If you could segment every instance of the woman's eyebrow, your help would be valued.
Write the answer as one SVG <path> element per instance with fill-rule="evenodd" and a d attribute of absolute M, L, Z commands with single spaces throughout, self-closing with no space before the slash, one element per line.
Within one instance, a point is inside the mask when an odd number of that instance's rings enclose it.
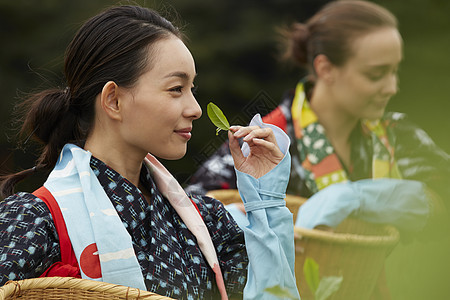
<path fill-rule="evenodd" d="M 191 76 L 185 72 L 176 71 L 171 73 L 170 73 L 163 78 L 175 77 L 178 77 L 182 79 L 188 80 Z M 196 74 L 195 73 L 194 78 L 198 75 Z"/>
<path fill-rule="evenodd" d="M 382 65 L 370 65 L 366 67 L 367 70 L 378 71 L 382 71 L 389 70 L 389 69 L 394 66 L 389 64 L 384 64 Z M 397 64 L 393 67 L 398 67 L 398 64 Z"/>
<path fill-rule="evenodd" d="M 366 65 L 368 68 L 377 69 L 387 69 L 393 66 L 399 66 L 401 64 L 402 60 L 399 60 L 401 61 L 391 63 L 387 63 L 383 62 L 379 63 L 370 63 Z"/>

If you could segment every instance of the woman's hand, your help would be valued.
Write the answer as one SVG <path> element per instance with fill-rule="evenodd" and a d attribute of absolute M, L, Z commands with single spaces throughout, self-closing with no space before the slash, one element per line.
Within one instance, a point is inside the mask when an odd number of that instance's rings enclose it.
<path fill-rule="evenodd" d="M 232 155 L 236 169 L 241 172 L 246 173 L 256 178 L 258 178 L 264 175 L 274 168 L 284 157 L 277 144 L 275 136 L 270 128 L 261 128 L 257 126 L 250 126 L 246 127 L 238 126 L 231 126 L 228 132 L 229 143 L 230 151 Z M 242 152 L 238 140 L 239 138 L 243 138 L 243 141 L 249 145 L 250 150 L 250 154 L 245 158 Z"/>

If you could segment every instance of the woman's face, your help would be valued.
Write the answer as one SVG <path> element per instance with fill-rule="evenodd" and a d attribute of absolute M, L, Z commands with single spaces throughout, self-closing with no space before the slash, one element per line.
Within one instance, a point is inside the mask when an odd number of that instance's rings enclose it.
<path fill-rule="evenodd" d="M 193 121 L 201 116 L 202 111 L 192 92 L 194 86 L 193 82 L 196 75 L 194 60 L 190 52 L 181 40 L 173 36 L 158 41 L 150 51 L 148 55 L 152 55 L 151 68 L 140 77 L 136 85 L 124 93 L 122 102 L 123 120 L 120 128 L 122 138 L 129 148 L 144 156 L 147 152 L 164 159 L 179 159 L 185 155 L 188 141 L 191 137 L 192 125 Z"/>
<path fill-rule="evenodd" d="M 397 73 L 399 64 L 402 59 L 402 39 L 396 28 L 382 28 L 354 40 L 352 46 L 353 54 L 343 66 L 335 67 L 336 71 L 333 84 L 333 95 L 335 98 L 335 109 L 341 110 L 342 114 L 347 114 L 347 117 L 359 119 L 378 119 L 382 116 L 391 97 L 397 93 L 398 89 L 398 82 Z"/>

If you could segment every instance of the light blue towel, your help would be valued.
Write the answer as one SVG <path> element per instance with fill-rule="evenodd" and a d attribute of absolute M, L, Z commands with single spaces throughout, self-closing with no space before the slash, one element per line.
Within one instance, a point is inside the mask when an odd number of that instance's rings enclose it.
<path fill-rule="evenodd" d="M 295 225 L 311 229 L 319 225 L 323 225 L 335 227 L 350 215 L 368 222 L 379 223 L 386 223 L 394 225 L 401 230 L 411 232 L 418 232 L 424 227 L 428 219 L 429 209 L 429 201 L 424 184 L 418 181 L 398 179 L 381 178 L 383 179 L 368 179 L 351 182 L 333 184 L 315 194 L 309 198 L 307 202 L 300 207 Z"/>
<path fill-rule="evenodd" d="M 132 245 L 132 241 L 110 200 L 107 196 L 90 166 L 91 153 L 72 144 L 66 144 L 63 149 L 56 165 L 44 185 L 51 193 L 59 204 L 77 260 L 80 266 L 82 278 L 90 279 L 128 286 L 146 290 L 143 276 Z M 100 261 L 101 271 L 100 278 L 92 268 L 92 262 L 97 260 L 88 260 L 97 254 Z M 95 243 L 98 250 L 96 254 L 88 251 Z M 89 275 L 96 277 L 92 279 Z"/>

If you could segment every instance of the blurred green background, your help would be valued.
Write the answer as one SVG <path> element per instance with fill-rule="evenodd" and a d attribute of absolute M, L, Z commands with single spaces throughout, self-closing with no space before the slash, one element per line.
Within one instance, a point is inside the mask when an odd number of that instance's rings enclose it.
<path fill-rule="evenodd" d="M 195 83 L 199 86 L 197 98 L 204 111 L 203 117 L 194 124 L 194 134 L 190 143 L 187 156 L 180 161 L 164 162 L 180 182 L 185 182 L 202 161 L 220 145 L 224 138 L 224 134 L 215 137 L 215 129 L 206 116 L 206 106 L 211 100 L 220 106 L 233 123 L 246 123 L 255 111 L 265 114 L 277 105 L 284 90 L 293 87 L 303 75 L 303 71 L 279 60 L 279 50 L 277 44 L 277 27 L 287 25 L 294 21 L 306 21 L 326 0 L 218 0 L 214 1 L 198 0 L 172 0 L 168 1 L 138 1 L 134 2 L 157 10 L 181 27 L 188 37 L 187 43 L 196 61 L 198 76 Z M 15 149 L 13 134 L 14 123 L 11 117 L 14 105 L 24 94 L 40 88 L 65 85 L 61 76 L 64 50 L 75 32 L 84 21 L 104 8 L 119 2 L 102 0 L 0 0 L 0 35 L 1 39 L 0 56 L 0 171 L 4 172 L 28 168 L 34 165 L 36 147 L 28 144 L 24 149 Z M 388 8 L 398 17 L 405 46 L 404 50 L 405 58 L 400 70 L 400 91 L 389 104 L 388 110 L 406 112 L 412 120 L 426 131 L 446 152 L 450 153 L 450 3 L 446 0 L 377 0 L 376 2 Z M 398 278 L 408 270 L 399 270 L 395 264 L 387 268 L 394 299 L 449 299 L 450 259 L 442 243 L 430 245 L 434 252 L 425 251 L 421 261 L 423 269 L 418 268 L 422 275 L 406 285 Z M 40 174 L 20 185 L 18 189 L 30 191 L 42 184 L 46 174 Z M 444 262 L 435 257 L 447 257 Z"/>

